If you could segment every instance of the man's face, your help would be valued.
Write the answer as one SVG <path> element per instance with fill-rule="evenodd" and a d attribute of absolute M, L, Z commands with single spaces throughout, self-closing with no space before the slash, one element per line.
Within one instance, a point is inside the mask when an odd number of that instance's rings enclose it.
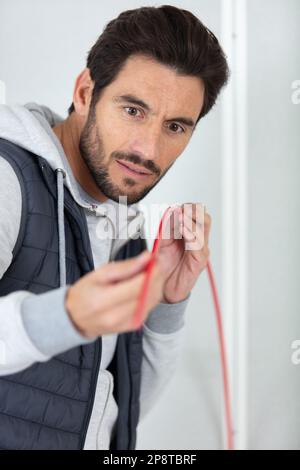
<path fill-rule="evenodd" d="M 104 89 L 95 107 L 91 108 L 80 138 L 80 152 L 96 183 L 105 196 L 119 203 L 119 196 L 127 196 L 127 203 L 132 204 L 141 200 L 153 188 L 172 165 L 188 144 L 194 126 L 202 108 L 204 96 L 204 86 L 201 80 L 195 77 L 177 75 L 172 69 L 144 56 L 131 56 L 126 62 L 114 81 Z"/>

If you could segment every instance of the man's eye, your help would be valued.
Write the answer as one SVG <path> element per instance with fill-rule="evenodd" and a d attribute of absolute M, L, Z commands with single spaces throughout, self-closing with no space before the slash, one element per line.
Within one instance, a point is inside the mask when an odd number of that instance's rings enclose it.
<path fill-rule="evenodd" d="M 137 115 L 137 112 L 140 112 L 137 108 L 133 107 L 126 107 L 123 109 L 128 110 L 130 110 L 125 112 L 131 116 L 135 116 L 134 117 Z M 135 112 L 132 112 L 133 111 Z"/>
<path fill-rule="evenodd" d="M 177 123 L 171 123 L 170 127 L 169 127 L 172 131 L 173 133 L 184 133 L 185 131 L 183 127 L 178 125 Z M 173 129 L 171 129 L 172 127 L 173 125 Z M 179 129 L 179 132 L 178 131 Z"/>
<path fill-rule="evenodd" d="M 171 123 L 171 124 L 169 127 L 174 134 L 184 133 L 185 131 L 185 129 L 181 126 L 174 122 L 175 123 Z M 135 107 L 124 107 L 123 109 L 127 111 L 125 112 L 131 116 L 136 117 L 138 114 L 139 113 L 142 111 Z"/>

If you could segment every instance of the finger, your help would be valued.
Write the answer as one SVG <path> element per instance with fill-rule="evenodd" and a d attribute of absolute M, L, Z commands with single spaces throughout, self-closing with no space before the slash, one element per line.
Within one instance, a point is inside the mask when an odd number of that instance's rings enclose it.
<path fill-rule="evenodd" d="M 202 228 L 195 221 L 183 213 L 181 228 L 181 232 L 186 242 L 185 247 L 188 250 L 192 250 L 196 252 L 200 252 L 204 247 L 205 243 L 204 236 L 204 232 Z"/>
<path fill-rule="evenodd" d="M 182 207 L 182 212 L 196 222 L 198 225 L 203 227 L 204 223 L 205 215 L 205 209 L 206 211 L 204 204 L 200 203 L 184 203 Z"/>
<path fill-rule="evenodd" d="M 99 322 L 99 330 L 103 331 L 104 329 L 104 334 L 110 333 L 113 331 L 118 330 L 119 333 L 125 332 L 132 331 L 136 329 L 135 318 L 135 314 L 137 307 L 138 303 L 138 299 L 134 299 L 136 300 L 131 300 L 123 304 L 119 304 L 112 309 L 107 310 L 105 314 L 102 316 L 101 321 L 95 320 Z M 140 327 L 145 321 L 153 307 L 148 303 L 143 310 L 141 318 L 141 324 L 137 327 Z"/>
<path fill-rule="evenodd" d="M 179 233 L 179 216 L 181 212 L 181 211 L 180 207 L 174 207 L 169 210 L 163 221 L 163 225 L 161 241 L 161 246 L 163 245 L 164 246 L 174 239 L 180 238 Z"/>
<path fill-rule="evenodd" d="M 119 331 L 124 330 L 133 330 L 136 310 L 140 299 L 139 295 L 137 295 L 133 298 L 126 299 L 126 297 L 120 302 L 103 310 L 101 316 L 101 325 L 103 328 L 103 323 L 107 330 L 115 328 L 117 326 Z M 143 322 L 153 308 L 160 300 L 162 296 L 162 288 L 160 276 L 157 275 L 157 270 L 153 271 L 153 275 L 151 283 L 142 311 L 141 320 Z M 140 294 L 140 289 L 138 293 Z"/>
<path fill-rule="evenodd" d="M 205 213 L 204 230 L 204 235 L 205 245 L 209 246 L 208 245 L 209 241 L 209 237 L 210 233 L 212 220 L 211 221 L 211 216 L 207 213 Z"/>
<path fill-rule="evenodd" d="M 151 257 L 151 252 L 144 250 L 139 256 L 135 257 L 125 260 L 117 261 L 113 261 L 95 270 L 95 274 L 97 282 L 101 284 L 105 283 L 106 284 L 111 283 L 125 279 L 129 278 L 144 270 L 148 263 Z"/>
<path fill-rule="evenodd" d="M 185 211 L 184 210 L 184 215 L 186 215 L 186 219 L 188 228 L 193 232 L 195 229 L 195 225 L 192 224 L 192 219 L 202 230 L 204 226 L 204 246 L 208 246 L 210 230 L 211 230 L 211 216 L 206 212 L 202 210 L 201 206 L 205 207 L 200 204 L 196 204 L 193 206 L 198 206 L 193 208 L 193 212 L 189 209 Z M 195 216 L 196 214 L 196 218 L 195 220 Z M 181 220 L 182 222 L 182 218 L 181 216 Z"/>
<path fill-rule="evenodd" d="M 101 301 L 101 311 L 115 307 L 119 305 L 133 300 L 138 298 L 141 292 L 142 287 L 144 282 L 146 273 L 144 271 L 133 276 L 129 279 L 120 281 L 116 284 L 112 284 L 108 286 L 105 286 L 105 290 L 101 290 L 99 293 L 99 305 Z M 162 274 L 161 268 L 156 265 L 153 269 L 150 279 L 149 287 L 150 295 L 154 285 L 159 281 Z"/>
<path fill-rule="evenodd" d="M 194 252 L 194 254 L 200 257 L 204 248 L 203 239 L 204 241 L 203 235 L 202 233 L 198 234 L 194 233 L 196 232 L 191 232 L 187 227 L 183 227 L 182 230 L 183 237 L 185 242 L 185 250 L 192 251 Z"/>

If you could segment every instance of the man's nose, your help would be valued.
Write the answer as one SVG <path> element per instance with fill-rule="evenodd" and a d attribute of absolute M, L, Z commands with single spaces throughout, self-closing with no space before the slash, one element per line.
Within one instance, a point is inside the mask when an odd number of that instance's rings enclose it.
<path fill-rule="evenodd" d="M 137 130 L 133 140 L 130 146 L 130 151 L 138 155 L 143 159 L 147 160 L 151 160 L 155 163 L 157 163 L 162 150 L 161 145 L 162 145 L 161 138 L 161 130 L 157 126 L 153 125 L 151 126 L 145 126 L 141 129 Z"/>

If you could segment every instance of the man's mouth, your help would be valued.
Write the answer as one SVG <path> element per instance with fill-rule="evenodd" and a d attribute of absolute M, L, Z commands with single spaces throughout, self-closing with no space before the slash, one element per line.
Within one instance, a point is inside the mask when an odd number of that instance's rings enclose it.
<path fill-rule="evenodd" d="M 118 165 L 122 170 L 128 174 L 139 177 L 144 178 L 148 177 L 152 175 L 152 173 L 142 167 L 138 167 L 138 166 L 128 162 L 125 162 L 117 160 L 116 161 Z"/>

